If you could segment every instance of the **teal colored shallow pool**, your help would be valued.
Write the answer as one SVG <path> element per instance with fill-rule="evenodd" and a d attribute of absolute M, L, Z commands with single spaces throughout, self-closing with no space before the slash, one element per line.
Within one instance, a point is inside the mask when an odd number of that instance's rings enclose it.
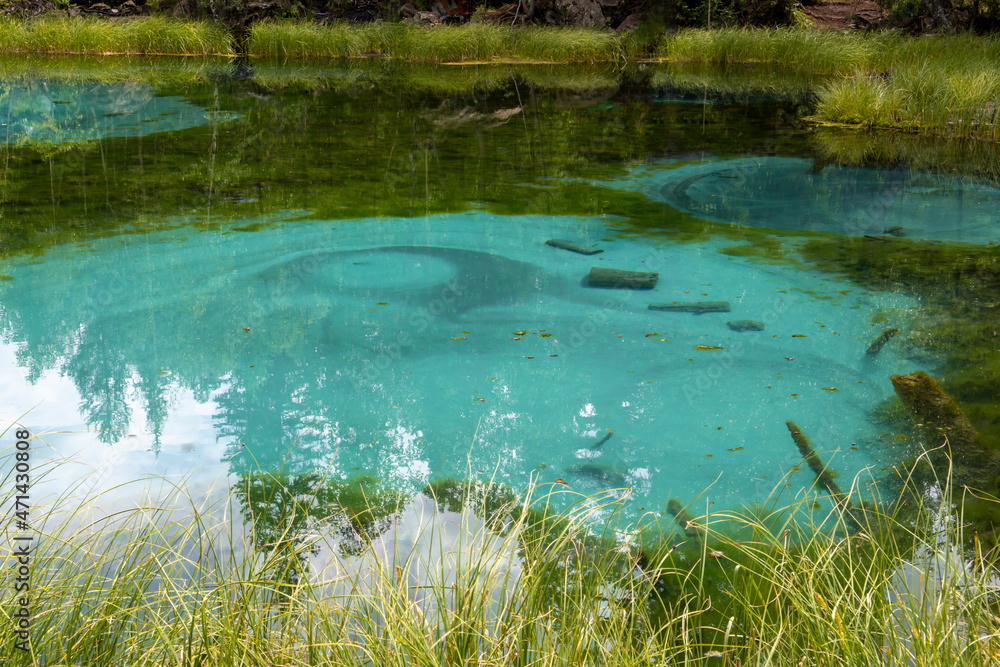
<path fill-rule="evenodd" d="M 142 472 L 212 476 L 281 470 L 293 474 L 322 471 L 344 480 L 362 471 L 410 492 L 441 476 L 493 478 L 516 487 L 559 480 L 583 493 L 632 488 L 632 508 L 661 508 L 673 496 L 729 506 L 764 501 L 777 486 L 801 494 L 814 483 L 808 470 L 784 477 L 801 462 L 784 423 L 793 419 L 847 480 L 869 467 L 878 478 L 893 456 L 868 420 L 868 412 L 893 393 L 887 376 L 913 367 L 892 345 L 875 357 L 864 352 L 884 324 L 905 328 L 916 302 L 898 295 L 872 293 L 796 267 L 768 266 L 715 252 L 718 243 L 676 244 L 610 237 L 601 219 L 545 216 L 512 217 L 470 212 L 421 218 L 330 221 L 272 221 L 266 229 L 248 233 L 198 232 L 192 229 L 114 237 L 50 250 L 43 260 L 11 261 L 5 270 L 15 279 L 0 285 L 8 336 L 2 352 L 5 372 L 3 403 L 31 423 L 52 425 L 43 456 L 62 456 L 97 467 L 110 451 L 125 451 L 110 475 L 123 482 Z M 656 271 L 661 275 L 654 291 L 603 289 L 580 284 L 593 266 Z M 707 313 L 650 311 L 649 303 L 726 301 L 732 311 Z M 605 252 L 588 257 L 545 245 L 553 237 L 599 244 Z M 763 331 L 734 331 L 726 322 L 749 319 L 763 323 Z"/>
<path fill-rule="evenodd" d="M 154 95 L 137 83 L 135 105 L 115 112 L 111 89 L 78 95 L 77 124 L 66 122 L 68 82 L 21 86 L 22 129 L 9 138 L 0 240 L 0 414 L 39 433 L 38 464 L 58 463 L 38 493 L 107 490 L 149 474 L 201 487 L 242 481 L 259 472 L 355 479 L 413 493 L 438 477 L 494 479 L 517 489 L 538 485 L 590 494 L 615 489 L 630 516 L 663 509 L 673 496 L 703 511 L 800 498 L 817 492 L 785 425 L 794 420 L 847 486 L 896 480 L 895 466 L 915 451 L 898 428 L 873 417 L 892 395 L 891 373 L 946 372 L 949 360 L 909 336 L 930 306 L 913 294 L 870 289 L 809 264 L 796 252 L 803 230 L 831 240 L 872 233 L 990 245 L 996 192 L 987 182 L 886 166 L 816 166 L 807 132 L 775 129 L 772 116 L 790 113 L 782 102 L 701 105 L 664 102 L 655 88 L 638 93 L 629 81 L 588 95 L 529 69 L 490 89 L 477 82 L 457 93 L 437 80 L 406 87 L 374 75 L 314 80 L 314 70 L 276 82 L 244 73 L 167 86 Z M 657 272 L 652 290 L 594 288 L 585 279 L 593 267 Z M 553 237 L 601 247 L 605 252 L 588 257 L 544 244 Z M 725 313 L 648 309 L 698 302 L 725 302 Z M 872 340 L 890 326 L 904 332 L 876 354 L 865 353 Z M 766 155 L 777 139 L 788 155 Z M 762 226 L 793 232 L 770 237 Z"/>

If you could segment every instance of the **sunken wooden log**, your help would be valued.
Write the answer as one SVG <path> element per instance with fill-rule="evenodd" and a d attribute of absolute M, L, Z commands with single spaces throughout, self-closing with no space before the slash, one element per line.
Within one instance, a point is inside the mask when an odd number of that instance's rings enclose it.
<path fill-rule="evenodd" d="M 861 511 L 853 505 L 848 495 L 844 493 L 835 480 L 833 474 L 824 464 L 822 460 L 811 445 L 810 441 L 792 421 L 786 421 L 786 425 L 801 455 L 805 460 L 816 477 L 817 483 L 825 489 L 833 499 L 835 504 L 841 511 L 846 520 L 859 530 L 863 530 L 863 523 L 861 519 Z"/>
<path fill-rule="evenodd" d="M 603 249 L 590 246 L 585 246 L 566 239 L 548 239 L 545 243 L 550 246 L 571 251 L 572 252 L 585 255 L 592 255 L 602 253 Z"/>
<path fill-rule="evenodd" d="M 594 287 L 603 287 L 627 289 L 652 289 L 658 281 L 658 273 L 631 271 L 598 267 L 592 267 L 588 279 L 588 285 Z"/>
<path fill-rule="evenodd" d="M 877 354 L 888 341 L 894 336 L 901 333 L 899 329 L 895 328 L 888 328 L 883 330 L 881 334 L 876 338 L 872 342 L 869 346 L 866 351 L 867 354 L 873 355 Z"/>
<path fill-rule="evenodd" d="M 697 302 L 679 302 L 655 304 L 648 305 L 649 310 L 669 311 L 680 312 L 689 312 L 697 314 L 712 312 L 730 312 L 731 308 L 729 302 L 725 301 L 701 301 Z"/>
<path fill-rule="evenodd" d="M 918 371 L 909 375 L 892 375 L 890 379 L 897 395 L 914 418 L 928 430 L 947 436 L 954 453 L 960 453 L 985 455 L 988 451 L 978 443 L 978 434 L 974 427 L 953 398 L 945 392 L 937 382 L 925 372 Z"/>
<path fill-rule="evenodd" d="M 762 331 L 765 329 L 765 325 L 761 322 L 755 320 L 743 319 L 741 320 L 727 321 L 727 327 L 737 332 L 756 331 Z"/>
<path fill-rule="evenodd" d="M 954 399 L 944 391 L 936 381 L 922 370 L 908 375 L 892 375 L 890 378 L 897 395 L 915 420 L 931 437 L 930 460 L 938 470 L 948 470 L 955 488 L 996 489 L 1000 471 L 1000 452 L 985 438 L 980 435 Z"/>
<path fill-rule="evenodd" d="M 684 531 L 685 535 L 697 538 L 703 542 L 705 540 L 704 527 L 699 524 L 694 516 L 689 513 L 683 506 L 679 500 L 675 498 L 671 498 L 667 504 L 666 509 L 675 519 Z"/>
<path fill-rule="evenodd" d="M 608 433 L 605 435 L 598 441 L 590 447 L 591 450 L 595 450 L 599 449 L 602 445 L 610 439 L 614 433 L 614 430 L 608 428 Z"/>

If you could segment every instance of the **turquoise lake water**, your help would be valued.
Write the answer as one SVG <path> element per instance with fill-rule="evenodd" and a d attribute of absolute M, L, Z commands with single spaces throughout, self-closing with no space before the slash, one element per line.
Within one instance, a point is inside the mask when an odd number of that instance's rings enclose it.
<path fill-rule="evenodd" d="M 79 478 L 83 490 L 102 489 L 152 474 L 203 484 L 277 470 L 292 476 L 320 472 L 342 481 L 366 472 L 388 487 L 414 492 L 439 477 L 494 479 L 520 490 L 532 482 L 589 494 L 617 488 L 631 514 L 660 510 L 674 496 L 704 511 L 807 496 L 815 482 L 789 436 L 786 421 L 795 421 L 846 485 L 895 479 L 894 466 L 912 451 L 895 430 L 873 420 L 872 412 L 893 395 L 889 374 L 942 370 L 947 360 L 894 340 L 875 356 L 865 350 L 884 327 L 910 331 L 925 306 L 916 295 L 868 289 L 799 261 L 765 261 L 725 250 L 761 241 L 757 227 L 848 235 L 899 233 L 905 237 L 990 244 L 1000 236 L 994 217 L 1000 192 L 984 179 L 876 166 L 815 166 L 804 128 L 780 128 L 770 120 L 781 104 L 713 104 L 707 137 L 701 108 L 686 101 L 664 102 L 662 90 L 602 101 L 514 80 L 497 91 L 456 94 L 397 88 L 383 81 L 322 92 L 265 88 L 260 82 L 223 80 L 158 91 L 134 85 L 136 103 L 125 110 L 100 100 L 117 99 L 115 91 L 41 82 L 9 91 L 32 102 L 6 148 L 21 170 L 5 194 L 4 221 L 21 220 L 4 242 L 15 251 L 0 262 L 0 400 L 4 413 L 40 434 L 39 461 L 66 461 L 50 481 L 52 492 Z M 585 284 L 592 266 L 659 273 L 653 290 L 602 289 Z M 787 155 L 739 154 L 735 130 L 787 144 Z M 729 302 L 730 312 L 650 311 L 650 303 Z M 605 252 L 587 257 L 544 244 L 553 237 L 598 246 Z M 54 158 L 38 146 L 89 140 Z M 61 123 L 72 90 L 77 117 L 105 120 Z M 757 320 L 764 330 L 736 331 L 727 322 Z M 636 206 L 657 213 L 635 222 Z M 10 115 L 29 103 L 8 101 Z"/>

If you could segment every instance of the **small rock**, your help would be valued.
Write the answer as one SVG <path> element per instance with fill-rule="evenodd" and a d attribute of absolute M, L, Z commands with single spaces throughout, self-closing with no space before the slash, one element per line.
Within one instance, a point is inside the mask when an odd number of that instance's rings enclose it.
<path fill-rule="evenodd" d="M 407 18 L 414 18 L 420 11 L 411 3 L 407 2 L 400 7 L 399 12 L 401 15 Z"/>
<path fill-rule="evenodd" d="M 640 17 L 640 13 L 633 13 L 624 19 L 615 30 L 616 33 L 621 33 L 635 30 L 639 25 Z"/>
<path fill-rule="evenodd" d="M 434 12 L 428 12 L 418 11 L 416 15 L 410 19 L 415 23 L 427 25 L 436 25 L 440 23 L 440 16 Z"/>
<path fill-rule="evenodd" d="M 742 320 L 727 321 L 727 326 L 731 329 L 738 332 L 753 331 L 762 331 L 765 329 L 765 325 L 761 322 L 753 320 L 746 319 Z"/>

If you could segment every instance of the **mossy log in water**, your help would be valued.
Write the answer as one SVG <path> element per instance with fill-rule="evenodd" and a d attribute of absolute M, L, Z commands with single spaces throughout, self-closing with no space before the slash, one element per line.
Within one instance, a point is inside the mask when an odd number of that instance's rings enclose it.
<path fill-rule="evenodd" d="M 835 480 L 833 474 L 824 464 L 821 458 L 812 446 L 809 439 L 805 436 L 794 422 L 786 420 L 786 425 L 800 453 L 816 476 L 817 483 L 821 485 L 830 495 L 838 507 L 842 510 L 844 518 L 856 528 L 862 531 L 864 523 L 861 519 L 861 510 L 852 503 L 849 496 L 843 492 Z"/>
<path fill-rule="evenodd" d="M 927 431 L 947 437 L 955 461 L 985 471 L 1000 471 L 1000 453 L 984 444 L 976 430 L 955 400 L 931 377 L 922 370 L 908 375 L 892 375 L 890 378 L 897 395 L 910 413 Z"/>
<path fill-rule="evenodd" d="M 881 334 L 870 344 L 866 351 L 867 354 L 874 355 L 878 353 L 882 348 L 893 336 L 901 333 L 899 329 L 895 328 L 888 328 L 883 330 Z"/>

